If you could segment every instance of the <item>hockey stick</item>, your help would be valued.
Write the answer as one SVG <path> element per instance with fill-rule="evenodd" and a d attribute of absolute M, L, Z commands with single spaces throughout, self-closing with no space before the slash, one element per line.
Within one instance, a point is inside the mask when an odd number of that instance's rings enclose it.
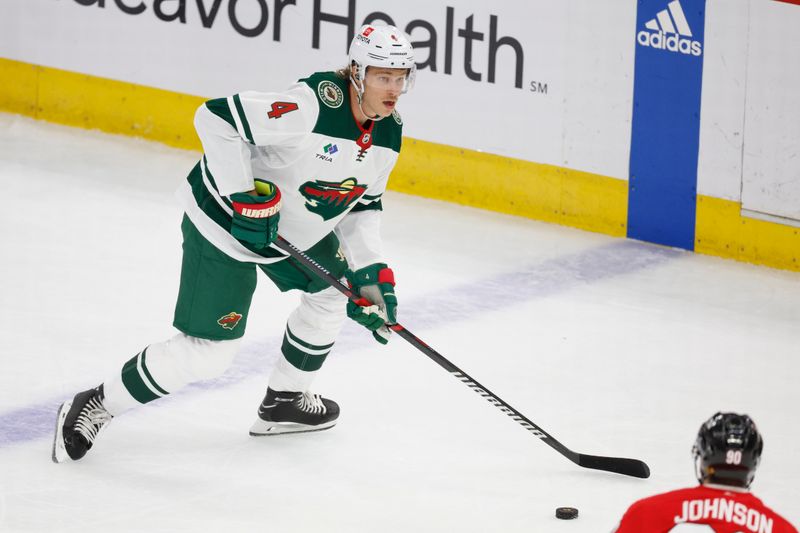
<path fill-rule="evenodd" d="M 474 379 L 398 323 L 389 326 L 389 328 L 472 389 L 537 437 L 574 463 L 582 467 L 642 478 L 648 478 L 650 474 L 649 466 L 642 461 L 634 459 L 598 456 L 577 453 L 569 449 Z M 349 288 L 334 277 L 327 270 L 279 235 L 273 245 L 291 256 L 349 299 L 355 301 L 359 299 Z"/>

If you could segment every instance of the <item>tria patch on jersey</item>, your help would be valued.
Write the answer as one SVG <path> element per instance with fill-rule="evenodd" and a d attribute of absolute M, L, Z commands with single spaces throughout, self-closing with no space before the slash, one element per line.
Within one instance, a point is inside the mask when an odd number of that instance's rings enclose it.
<path fill-rule="evenodd" d="M 338 153 L 338 145 L 330 143 L 323 147 L 324 154 L 316 153 L 315 155 L 317 159 L 321 159 L 327 162 L 332 162 L 334 154 Z"/>
<path fill-rule="evenodd" d="M 391 115 L 397 124 L 402 126 L 403 124 L 400 114 L 398 113 L 396 109 L 394 109 L 391 114 Z"/>
<path fill-rule="evenodd" d="M 356 178 L 352 177 L 346 179 L 339 183 L 319 180 L 306 182 L 298 190 L 306 199 L 306 208 L 311 212 L 319 215 L 325 220 L 329 220 L 338 216 L 344 212 L 362 196 L 367 190 L 366 186 L 359 185 Z"/>
<path fill-rule="evenodd" d="M 344 100 L 344 95 L 340 87 L 328 80 L 323 80 L 318 85 L 317 90 L 320 100 L 329 107 L 333 108 L 337 108 L 341 106 Z"/>
<path fill-rule="evenodd" d="M 231 312 L 221 317 L 216 322 L 225 329 L 229 330 L 233 330 L 239 322 L 242 319 L 243 315 L 235 312 Z"/>

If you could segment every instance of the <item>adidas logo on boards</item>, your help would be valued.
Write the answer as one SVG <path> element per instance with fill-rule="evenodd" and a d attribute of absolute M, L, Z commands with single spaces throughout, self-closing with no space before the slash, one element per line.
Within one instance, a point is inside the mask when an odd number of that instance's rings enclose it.
<path fill-rule="evenodd" d="M 688 55 L 698 56 L 702 55 L 702 43 L 691 39 L 692 33 L 679 0 L 673 0 L 668 4 L 667 8 L 659 12 L 656 17 L 645 24 L 646 29 L 637 32 L 637 41 L 640 45 Z"/>

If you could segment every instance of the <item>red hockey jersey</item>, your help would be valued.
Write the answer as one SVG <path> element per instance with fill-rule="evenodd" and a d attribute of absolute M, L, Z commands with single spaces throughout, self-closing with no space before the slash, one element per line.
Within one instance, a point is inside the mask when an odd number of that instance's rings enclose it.
<path fill-rule="evenodd" d="M 759 499 L 749 492 L 741 492 L 723 487 L 701 485 L 694 488 L 683 489 L 657 495 L 637 501 L 627 509 L 615 533 L 663 533 L 684 531 L 701 532 L 704 528 L 696 526 L 684 526 L 684 524 L 707 524 L 705 531 L 719 533 L 798 533 L 797 529 L 787 521 L 762 503 Z"/>

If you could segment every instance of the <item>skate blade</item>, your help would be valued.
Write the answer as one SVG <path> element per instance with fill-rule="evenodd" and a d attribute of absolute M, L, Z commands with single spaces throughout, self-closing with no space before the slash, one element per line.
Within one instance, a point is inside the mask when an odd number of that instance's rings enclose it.
<path fill-rule="evenodd" d="M 71 401 L 64 402 L 59 409 L 57 416 L 56 425 L 51 458 L 54 463 L 61 463 L 68 459 L 69 457 L 64 444 L 63 433 L 63 428 L 64 422 L 73 402 Z"/>
<path fill-rule="evenodd" d="M 320 431 L 331 428 L 336 424 L 336 420 L 314 426 L 310 425 L 287 422 L 268 422 L 258 418 L 251 427 L 249 433 L 250 436 L 267 436 L 283 434 L 313 432 Z"/>

